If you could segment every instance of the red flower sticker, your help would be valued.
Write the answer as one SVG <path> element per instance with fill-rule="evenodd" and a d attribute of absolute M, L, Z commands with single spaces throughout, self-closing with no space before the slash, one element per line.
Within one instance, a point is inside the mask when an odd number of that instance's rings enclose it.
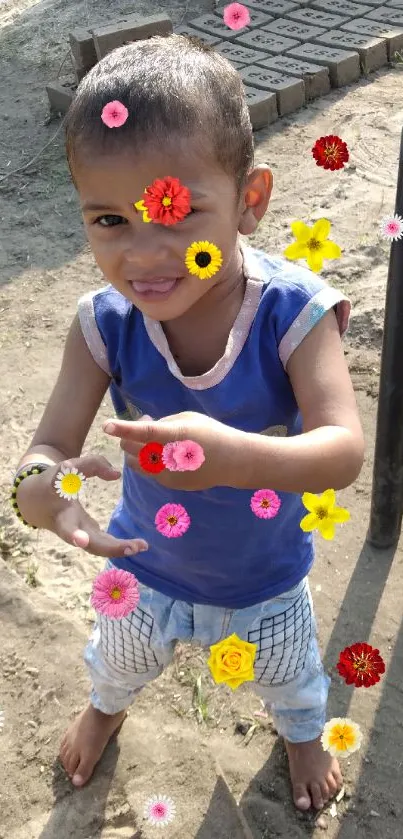
<path fill-rule="evenodd" d="M 166 468 L 162 458 L 163 448 L 164 448 L 162 444 L 157 442 L 151 442 L 144 445 L 140 450 L 138 455 L 139 463 L 143 470 L 150 473 L 157 474 L 161 472 Z"/>
<path fill-rule="evenodd" d="M 328 135 L 318 139 L 312 149 L 312 154 L 316 162 L 317 166 L 321 166 L 325 169 L 334 171 L 343 168 L 345 163 L 349 161 L 349 153 L 346 143 L 339 137 L 335 135 Z"/>
<path fill-rule="evenodd" d="M 190 203 L 191 195 L 190 191 L 187 187 L 183 186 L 178 178 L 168 176 L 162 179 L 156 179 L 151 185 L 146 187 L 143 198 L 143 202 L 148 212 L 149 216 L 154 223 L 160 223 L 164 225 L 172 225 L 184 219 L 190 212 L 191 208 Z"/>
<path fill-rule="evenodd" d="M 380 681 L 380 675 L 385 672 L 385 663 L 380 655 L 379 650 L 374 648 L 366 643 L 356 643 L 351 646 L 344 649 L 340 654 L 337 669 L 339 673 L 345 680 L 347 685 L 353 684 L 357 687 L 369 687 Z"/>

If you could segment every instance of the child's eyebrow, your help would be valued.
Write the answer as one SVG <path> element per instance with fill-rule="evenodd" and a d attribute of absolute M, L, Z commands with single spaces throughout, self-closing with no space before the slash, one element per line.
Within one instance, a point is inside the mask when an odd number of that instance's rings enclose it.
<path fill-rule="evenodd" d="M 112 211 L 118 213 L 118 208 L 115 208 L 110 205 L 103 205 L 91 202 L 85 202 L 82 206 L 82 210 L 85 211 L 101 212 Z"/>

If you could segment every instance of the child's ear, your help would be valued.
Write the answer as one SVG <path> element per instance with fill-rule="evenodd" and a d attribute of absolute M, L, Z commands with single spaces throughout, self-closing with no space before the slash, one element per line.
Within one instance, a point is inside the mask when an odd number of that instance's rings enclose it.
<path fill-rule="evenodd" d="M 241 205 L 241 215 L 239 223 L 239 232 L 245 235 L 249 235 L 254 232 L 265 213 L 270 200 L 273 183 L 273 176 L 269 167 L 265 164 L 259 164 L 250 173 L 246 184 L 243 189 L 243 193 Z"/>

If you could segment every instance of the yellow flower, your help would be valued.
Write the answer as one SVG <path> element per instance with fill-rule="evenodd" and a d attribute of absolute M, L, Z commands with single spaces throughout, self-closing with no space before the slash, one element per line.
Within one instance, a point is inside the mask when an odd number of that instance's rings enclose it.
<path fill-rule="evenodd" d="M 216 683 L 226 683 L 234 690 L 245 681 L 254 681 L 254 671 L 253 667 L 257 646 L 241 639 L 234 633 L 229 637 L 210 647 L 210 656 L 208 660 L 208 665 L 212 675 Z"/>
<path fill-rule="evenodd" d="M 348 718 L 334 718 L 326 723 L 321 738 L 321 742 L 324 750 L 329 752 L 334 757 L 346 757 L 360 748 L 362 741 L 362 733 L 358 725 Z"/>
<path fill-rule="evenodd" d="M 340 257 L 342 253 L 341 248 L 336 244 L 328 239 L 331 227 L 331 223 L 326 219 L 322 218 L 315 223 L 312 228 L 308 226 L 302 221 L 296 221 L 291 224 L 291 229 L 297 241 L 288 246 L 284 252 L 284 256 L 291 260 L 306 259 L 309 267 L 313 272 L 317 273 L 322 270 L 324 259 L 335 259 Z"/>
<path fill-rule="evenodd" d="M 346 509 L 336 506 L 336 492 L 332 489 L 327 489 L 320 497 L 310 492 L 305 492 L 302 496 L 302 501 L 304 505 L 309 512 L 301 521 L 300 526 L 304 532 L 311 532 L 317 528 L 325 540 L 333 540 L 335 533 L 335 524 L 344 523 L 350 519 L 350 514 Z"/>
<path fill-rule="evenodd" d="M 196 275 L 202 280 L 211 278 L 220 268 L 223 262 L 221 251 L 213 244 L 206 241 L 200 241 L 198 242 L 193 242 L 186 252 L 185 263 L 189 273 Z"/>
<path fill-rule="evenodd" d="M 83 492 L 83 486 L 85 479 L 84 474 L 80 473 L 77 468 L 73 467 L 69 468 L 61 467 L 61 471 L 57 473 L 54 485 L 58 494 L 63 498 L 70 500 L 74 500 L 80 498 Z"/>
<path fill-rule="evenodd" d="M 144 204 L 144 200 L 140 200 L 134 204 L 134 207 L 139 211 L 143 213 L 143 222 L 148 223 L 149 223 L 153 220 L 149 216 L 147 207 Z"/>

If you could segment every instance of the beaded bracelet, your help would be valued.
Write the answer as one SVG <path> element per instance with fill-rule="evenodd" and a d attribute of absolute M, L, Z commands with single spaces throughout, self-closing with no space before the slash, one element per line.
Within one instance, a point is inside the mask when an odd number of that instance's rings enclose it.
<path fill-rule="evenodd" d="M 36 526 L 30 525 L 23 517 L 19 509 L 16 497 L 18 487 L 23 480 L 28 476 L 40 474 L 48 468 L 50 464 L 35 463 L 28 467 L 30 468 L 22 467 L 17 473 L 14 480 L 10 498 L 11 504 L 17 516 L 22 522 L 25 525 L 33 529 L 37 529 Z"/>

